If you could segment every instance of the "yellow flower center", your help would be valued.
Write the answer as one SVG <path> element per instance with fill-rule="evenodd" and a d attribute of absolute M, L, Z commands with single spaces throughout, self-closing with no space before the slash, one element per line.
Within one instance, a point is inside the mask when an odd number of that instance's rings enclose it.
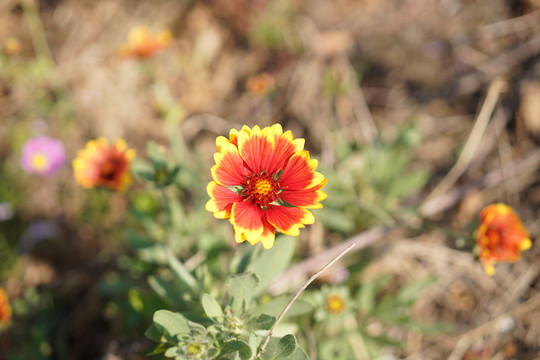
<path fill-rule="evenodd" d="M 326 306 L 328 311 L 332 313 L 338 313 L 342 312 L 345 308 L 345 303 L 342 297 L 341 297 L 337 295 L 328 295 L 326 299 Z"/>
<path fill-rule="evenodd" d="M 278 194 L 280 190 L 279 184 L 272 175 L 264 173 L 260 174 L 255 174 L 247 178 L 245 187 L 242 193 L 244 197 L 244 201 L 250 201 L 259 206 L 265 208 L 271 203 L 275 201 L 279 198 Z"/>
<path fill-rule="evenodd" d="M 49 164 L 49 160 L 47 156 L 46 156 L 42 153 L 37 153 L 35 154 L 34 154 L 31 160 L 32 165 L 35 170 L 39 172 L 45 171 L 48 168 Z"/>
<path fill-rule="evenodd" d="M 255 193 L 259 195 L 265 196 L 266 195 L 271 191 L 273 187 L 269 180 L 265 179 L 258 179 L 255 184 Z"/>

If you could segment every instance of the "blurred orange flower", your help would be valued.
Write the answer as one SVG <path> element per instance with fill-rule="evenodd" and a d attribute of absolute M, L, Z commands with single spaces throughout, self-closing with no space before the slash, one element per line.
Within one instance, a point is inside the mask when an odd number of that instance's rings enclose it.
<path fill-rule="evenodd" d="M 159 51 L 167 48 L 172 44 L 173 38 L 172 33 L 167 30 L 162 31 L 157 34 L 153 33 L 149 26 L 143 25 L 131 29 L 128 34 L 127 39 L 127 43 L 121 45 L 118 50 L 118 55 L 122 58 L 129 58 L 142 59 L 149 58 Z"/>
<path fill-rule="evenodd" d="M 261 73 L 251 77 L 247 80 L 246 85 L 247 90 L 253 95 L 261 97 L 267 94 L 273 90 L 275 85 L 274 78 L 270 74 L 266 73 Z"/>
<path fill-rule="evenodd" d="M 77 182 L 82 186 L 87 188 L 100 187 L 106 187 L 116 191 L 123 191 L 129 187 L 132 181 L 130 170 L 130 164 L 135 156 L 135 150 L 128 148 L 125 140 L 117 140 L 114 145 L 110 145 L 105 138 L 98 138 L 100 139 L 88 141 L 85 148 L 79 151 L 78 155 L 73 161 L 74 174 Z"/>
<path fill-rule="evenodd" d="M 17 38 L 11 37 L 4 42 L 3 47 L 3 52 L 8 56 L 13 56 L 19 54 L 22 48 L 22 46 L 20 42 Z"/>
<path fill-rule="evenodd" d="M 510 206 L 500 203 L 486 206 L 481 212 L 480 217 L 481 223 L 477 231 L 477 243 L 480 249 L 480 253 L 479 257 L 486 273 L 491 276 L 495 273 L 494 265 L 498 262 L 516 262 L 520 257 L 521 252 L 530 248 L 532 244 L 527 231 L 523 225 L 519 217 Z"/>
<path fill-rule="evenodd" d="M 0 330 L 6 327 L 10 324 L 12 314 L 12 310 L 8 300 L 8 297 L 4 289 L 0 288 Z"/>

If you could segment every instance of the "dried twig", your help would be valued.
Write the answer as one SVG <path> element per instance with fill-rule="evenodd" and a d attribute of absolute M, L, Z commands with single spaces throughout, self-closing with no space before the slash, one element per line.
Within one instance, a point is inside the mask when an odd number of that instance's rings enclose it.
<path fill-rule="evenodd" d="M 536 308 L 540 305 L 540 295 L 536 295 L 513 309 L 505 313 L 498 316 L 494 319 L 484 324 L 461 335 L 456 339 L 451 339 L 454 341 L 458 340 L 453 351 L 448 358 L 450 360 L 458 360 L 462 358 L 470 344 L 480 338 L 493 333 L 510 331 L 513 326 L 513 318 L 532 310 Z"/>
<path fill-rule="evenodd" d="M 306 283 L 301 287 L 289 302 L 281 313 L 272 327 L 269 331 L 257 354 L 257 358 L 261 356 L 270 340 L 271 336 L 275 329 L 283 318 L 292 305 L 305 289 L 318 277 L 325 271 L 334 264 L 340 259 L 347 253 L 354 248 L 356 244 L 352 242 L 352 244 L 342 251 L 321 269 L 316 273 L 310 277 Z"/>
<path fill-rule="evenodd" d="M 351 238 L 327 250 L 292 267 L 279 276 L 268 288 L 268 292 L 272 294 L 276 294 L 280 292 L 284 284 L 290 284 L 291 280 L 299 276 L 303 276 L 314 271 L 323 264 L 338 256 L 341 252 L 354 246 L 354 251 L 358 251 L 370 245 L 381 238 L 394 228 L 386 227 L 377 227 L 366 231 Z"/>
<path fill-rule="evenodd" d="M 505 180 L 503 174 L 515 174 L 521 176 L 535 172 L 540 166 L 540 148 L 527 154 L 519 160 L 497 169 L 491 171 L 480 179 L 466 184 L 462 186 L 455 188 L 428 201 L 425 201 L 420 208 L 420 215 L 426 217 L 431 217 L 451 207 L 468 194 L 478 189 L 494 187 Z"/>
<path fill-rule="evenodd" d="M 455 93 L 458 96 L 462 96 L 467 95 L 479 90 L 486 82 L 498 76 L 503 76 L 522 64 L 528 59 L 540 53 L 540 35 L 535 35 L 526 41 L 506 52 L 494 57 L 482 64 L 478 64 L 476 67 L 479 71 L 472 72 L 460 78 L 457 83 Z"/>
<path fill-rule="evenodd" d="M 484 40 L 488 40 L 497 37 L 509 35 L 515 33 L 531 30 L 540 24 L 540 11 L 536 11 L 520 16 L 508 19 L 494 23 L 482 26 L 478 30 L 479 36 Z"/>
<path fill-rule="evenodd" d="M 478 115 L 474 126 L 456 163 L 443 179 L 439 183 L 426 199 L 428 201 L 441 194 L 447 192 L 467 169 L 474 156 L 475 152 L 486 129 L 500 94 L 504 90 L 506 83 L 500 79 L 495 79 L 490 86 L 484 103 Z"/>

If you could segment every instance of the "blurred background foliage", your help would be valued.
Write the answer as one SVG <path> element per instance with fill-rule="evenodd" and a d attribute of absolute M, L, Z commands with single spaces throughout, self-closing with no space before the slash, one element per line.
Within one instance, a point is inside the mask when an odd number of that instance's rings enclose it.
<path fill-rule="evenodd" d="M 537 149 L 539 136 L 538 3 L 534 1 L 383 1 L 183 0 L 86 2 L 78 0 L 42 1 L 4 0 L 0 5 L 0 257 L 0 286 L 7 290 L 14 313 L 11 326 L 0 334 L 0 359 L 139 359 L 154 351 L 154 357 L 185 358 L 194 338 L 208 358 L 251 359 L 263 336 L 308 274 L 280 281 L 284 272 L 369 229 L 393 229 L 325 273 L 297 300 L 276 331 L 267 354 L 284 350 L 282 358 L 339 359 L 415 358 L 422 359 L 534 359 L 539 350 L 538 303 L 538 247 L 531 249 L 518 264 L 501 264 L 494 278 L 487 278 L 469 251 L 457 250 L 456 239 L 472 239 L 470 224 L 485 203 L 504 200 L 519 209 L 534 241 L 540 228 L 538 161 L 530 163 L 525 171 L 504 172 L 503 180 L 463 191 L 467 185 L 476 184 L 489 172 L 516 164 Z M 327 179 L 325 208 L 313 211 L 317 221 L 297 238 L 279 237 L 272 251 L 233 242 L 232 226 L 204 211 L 216 137 L 244 124 L 266 126 L 278 122 L 303 139 Z M 49 178 L 25 174 L 20 167 L 21 148 L 29 137 L 43 134 L 63 140 L 70 162 L 89 139 L 104 136 L 109 139 L 125 138 L 138 152 L 132 168 L 136 183 L 125 194 L 100 189 L 84 190 L 75 183 L 70 163 Z M 504 78 L 507 84 L 469 168 L 452 187 L 459 195 L 449 208 L 426 215 L 417 210 L 455 162 L 470 133 L 490 82 L 497 77 Z M 170 47 L 147 59 L 121 59 L 116 54 L 131 28 L 146 23 L 154 30 L 170 29 L 175 39 Z M 248 86 L 249 79 L 262 73 L 270 74 L 271 83 L 259 83 L 258 93 Z M 233 278 L 248 282 L 251 290 L 240 300 Z M 20 42 L 16 52 L 6 45 L 11 37 Z"/>

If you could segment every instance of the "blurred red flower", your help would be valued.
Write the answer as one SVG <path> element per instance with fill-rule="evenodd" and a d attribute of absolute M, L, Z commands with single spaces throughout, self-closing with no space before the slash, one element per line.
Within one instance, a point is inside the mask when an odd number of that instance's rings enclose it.
<path fill-rule="evenodd" d="M 491 276 L 495 273 L 494 265 L 498 262 L 515 262 L 520 258 L 521 252 L 530 248 L 532 244 L 527 231 L 523 225 L 519 217 L 511 207 L 500 203 L 486 206 L 481 212 L 480 217 L 481 223 L 477 231 L 477 243 L 480 249 L 480 253 L 479 258 L 483 266 L 486 273 Z"/>
<path fill-rule="evenodd" d="M 88 141 L 86 147 L 79 151 L 78 155 L 73 161 L 74 174 L 77 182 L 82 186 L 87 188 L 100 187 L 105 187 L 117 191 L 123 191 L 131 184 L 132 180 L 130 172 L 130 164 L 135 156 L 135 150 L 128 148 L 125 140 L 119 140 L 114 144 L 109 144 L 105 138 L 98 138 L 100 139 Z"/>
<path fill-rule="evenodd" d="M 8 300 L 8 297 L 4 289 L 0 288 L 0 330 L 6 327 L 10 324 L 12 314 L 12 310 Z"/>

